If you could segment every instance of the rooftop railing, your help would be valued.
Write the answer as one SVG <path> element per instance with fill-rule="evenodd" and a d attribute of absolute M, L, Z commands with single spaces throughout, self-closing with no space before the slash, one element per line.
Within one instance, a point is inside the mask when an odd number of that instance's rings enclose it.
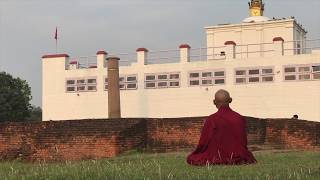
<path fill-rule="evenodd" d="M 237 59 L 241 59 L 263 57 L 270 57 L 276 55 L 280 55 L 285 56 L 290 55 L 309 54 L 316 50 L 320 50 L 320 39 L 313 39 L 315 40 L 295 41 L 287 41 L 268 43 L 253 44 L 237 45 L 233 44 L 216 47 L 210 47 L 190 48 L 188 45 L 179 49 L 164 50 L 156 51 L 149 51 L 144 48 L 141 48 L 145 51 L 140 51 L 136 53 L 119 53 L 114 55 L 120 58 L 120 66 L 129 66 L 133 63 L 150 64 L 181 63 L 182 62 L 205 61 L 218 60 Z M 70 64 L 76 64 L 76 69 L 97 68 L 97 56 L 88 56 L 86 57 L 70 58 Z M 103 66 L 106 67 L 106 61 Z"/>

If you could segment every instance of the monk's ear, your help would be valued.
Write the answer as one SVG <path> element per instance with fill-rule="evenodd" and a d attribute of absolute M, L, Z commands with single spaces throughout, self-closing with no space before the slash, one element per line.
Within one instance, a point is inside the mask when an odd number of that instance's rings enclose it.
<path fill-rule="evenodd" d="M 214 105 L 217 105 L 215 98 L 213 101 Z"/>
<path fill-rule="evenodd" d="M 232 98 L 229 98 L 229 103 L 233 102 L 232 101 Z"/>

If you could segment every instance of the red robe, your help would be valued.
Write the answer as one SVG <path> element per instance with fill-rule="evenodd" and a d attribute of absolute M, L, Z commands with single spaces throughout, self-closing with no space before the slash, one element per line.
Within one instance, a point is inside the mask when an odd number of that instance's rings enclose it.
<path fill-rule="evenodd" d="M 192 165 L 222 164 L 246 164 L 255 163 L 256 160 L 251 152 L 247 148 L 247 144 L 246 123 L 245 119 L 239 114 L 235 112 L 228 106 L 224 106 L 219 108 L 217 112 L 209 116 L 206 120 L 202 130 L 201 135 L 198 146 L 195 151 L 190 154 L 187 158 L 187 162 Z"/>

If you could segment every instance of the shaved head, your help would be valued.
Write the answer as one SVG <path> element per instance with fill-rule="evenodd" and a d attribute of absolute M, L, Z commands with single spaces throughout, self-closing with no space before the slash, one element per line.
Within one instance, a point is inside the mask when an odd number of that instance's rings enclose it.
<path fill-rule="evenodd" d="M 230 96 L 229 92 L 223 89 L 218 90 L 215 94 L 214 104 L 215 104 L 217 108 L 221 108 L 219 107 L 227 105 L 230 105 L 228 104 L 232 102 L 232 98 Z"/>

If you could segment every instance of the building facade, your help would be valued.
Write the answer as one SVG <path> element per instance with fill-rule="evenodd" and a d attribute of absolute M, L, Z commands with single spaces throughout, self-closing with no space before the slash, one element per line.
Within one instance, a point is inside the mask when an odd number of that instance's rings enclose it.
<path fill-rule="evenodd" d="M 251 16 L 238 24 L 228 24 L 206 27 L 207 47 L 194 49 L 187 44 L 180 45 L 178 50 L 160 52 L 166 54 L 165 58 L 159 56 L 157 60 L 166 59 L 167 63 L 152 63 L 154 52 L 150 52 L 145 48 L 137 48 L 136 61 L 124 66 L 120 66 L 120 83 L 121 115 L 126 118 L 141 117 L 150 117 L 155 118 L 205 116 L 209 115 L 216 111 L 212 101 L 215 92 L 220 89 L 227 89 L 233 98 L 232 108 L 244 115 L 265 118 L 287 118 L 297 114 L 300 119 L 320 121 L 320 45 L 320 40 L 307 40 L 305 30 L 298 24 L 294 18 L 278 19 L 270 19 L 263 16 L 264 5 L 261 0 L 252 0 L 249 4 Z M 42 100 L 43 120 L 63 120 L 108 118 L 108 83 L 106 59 L 109 55 L 104 51 L 98 51 L 92 64 L 88 64 L 84 67 L 78 58 L 71 58 L 66 54 L 45 55 L 42 57 L 43 79 Z"/>

